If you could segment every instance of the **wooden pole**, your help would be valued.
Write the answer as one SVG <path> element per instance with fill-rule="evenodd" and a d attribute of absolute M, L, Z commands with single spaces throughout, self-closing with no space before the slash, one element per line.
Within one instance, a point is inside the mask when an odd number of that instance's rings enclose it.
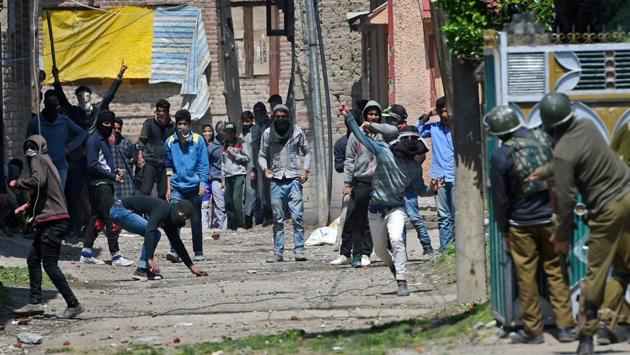
<path fill-rule="evenodd" d="M 49 10 L 46 10 L 48 31 L 50 43 L 51 53 L 52 63 L 53 67 L 57 67 L 56 62 L 56 56 L 54 44 L 54 38 L 52 26 L 52 20 L 51 15 Z"/>
<path fill-rule="evenodd" d="M 227 112 L 229 121 L 238 124 L 242 110 L 241 94 L 240 89 L 240 79 L 238 65 L 238 59 L 234 36 L 234 30 L 231 12 L 230 0 L 219 0 L 218 4 L 221 52 L 223 66 L 224 94 Z"/>
<path fill-rule="evenodd" d="M 457 294 L 458 302 L 464 303 L 487 300 L 486 257 L 484 226 L 483 177 L 482 142 L 478 86 L 475 76 L 476 64 L 469 61 L 461 61 L 449 51 L 443 37 L 440 33 L 440 28 L 446 21 L 446 15 L 442 10 L 432 5 L 431 10 L 440 67 L 449 113 L 452 117 L 452 134 L 456 160 L 455 207 L 455 218 Z"/>

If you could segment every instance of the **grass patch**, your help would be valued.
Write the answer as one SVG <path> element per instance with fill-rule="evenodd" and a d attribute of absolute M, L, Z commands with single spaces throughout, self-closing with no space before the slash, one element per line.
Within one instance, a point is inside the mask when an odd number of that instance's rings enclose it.
<path fill-rule="evenodd" d="M 449 278 L 454 278 L 456 274 L 456 247 L 454 242 L 449 244 L 439 257 L 437 259 L 434 265 L 442 270 L 446 273 Z"/>
<path fill-rule="evenodd" d="M 471 330 L 476 322 L 487 322 L 491 320 L 488 302 L 465 309 L 461 307 L 444 311 L 436 316 L 392 323 L 361 330 L 341 330 L 323 333 L 307 334 L 299 330 L 288 331 L 276 336 L 265 336 L 259 335 L 237 340 L 229 340 L 217 343 L 206 343 L 183 346 L 172 351 L 145 345 L 132 347 L 131 351 L 124 351 L 119 354 L 161 354 L 174 352 L 182 355 L 205 354 L 211 354 L 220 350 L 227 354 L 257 353 L 280 354 L 297 354 L 324 353 L 351 354 L 385 354 L 392 349 L 400 348 L 419 349 L 431 344 L 440 344 L 448 347 L 455 340 L 460 339 L 472 342 L 477 342 L 477 333 Z"/>
<path fill-rule="evenodd" d="M 439 257 L 438 256 L 437 263 L 440 264 L 453 264 L 455 263 L 456 251 L 456 247 L 454 242 L 450 244 L 449 244 Z"/>
<path fill-rule="evenodd" d="M 44 352 L 47 354 L 67 353 L 71 353 L 74 352 L 74 349 L 69 347 L 64 347 L 60 348 L 54 348 L 48 349 Z"/>
<path fill-rule="evenodd" d="M 0 267 L 0 282 L 6 287 L 29 287 L 29 279 L 28 268 L 24 267 Z M 42 271 L 43 276 L 42 285 L 43 288 L 54 288 L 53 283 L 43 270 Z M 65 274 L 66 278 L 69 282 L 76 279 L 71 275 Z"/>

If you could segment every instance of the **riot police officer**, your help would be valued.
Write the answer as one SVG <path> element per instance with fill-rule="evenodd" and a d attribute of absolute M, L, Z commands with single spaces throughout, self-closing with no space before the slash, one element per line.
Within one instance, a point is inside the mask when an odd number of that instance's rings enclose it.
<path fill-rule="evenodd" d="M 517 277 L 524 328 L 510 337 L 511 343 L 521 343 L 536 344 L 544 342 L 542 316 L 537 277 L 538 266 L 542 264 L 549 284 L 550 300 L 554 311 L 556 324 L 559 329 L 557 338 L 562 342 L 570 342 L 575 340 L 574 327 L 575 323 L 571 313 L 569 288 L 563 277 L 560 258 L 554 251 L 553 246 L 549 239 L 553 235 L 552 210 L 547 182 L 525 180 L 535 169 L 548 164 L 551 159 L 551 143 L 549 137 L 540 130 L 531 131 L 522 126 L 515 112 L 509 106 L 498 106 L 489 113 L 484 120 L 490 134 L 497 136 L 503 143 L 494 153 L 491 161 L 492 169 L 491 181 L 494 212 L 499 229 L 503 233 L 506 247 L 511 254 Z"/>
<path fill-rule="evenodd" d="M 551 93 L 544 96 L 540 103 L 541 116 L 544 126 L 553 135 L 557 142 L 553 152 L 552 168 L 555 181 L 557 204 L 557 224 L 553 241 L 556 252 L 566 254 L 569 249 L 570 240 L 573 230 L 573 212 L 578 191 L 582 194 L 589 212 L 589 225 L 591 233 L 588 243 L 588 270 L 585 282 L 584 293 L 581 298 L 578 354 L 593 354 L 593 337 L 598 327 L 597 312 L 603 302 L 609 269 L 612 267 L 612 278 L 608 281 L 609 285 L 626 289 L 630 276 L 630 217 L 630 170 L 609 147 L 594 124 L 590 120 L 576 118 L 571 109 L 570 99 L 562 93 Z"/>

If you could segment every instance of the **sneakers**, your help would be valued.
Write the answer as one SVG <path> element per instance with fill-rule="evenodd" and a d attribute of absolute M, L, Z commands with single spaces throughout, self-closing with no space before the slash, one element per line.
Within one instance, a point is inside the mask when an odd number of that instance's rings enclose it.
<path fill-rule="evenodd" d="M 74 318 L 80 314 L 84 312 L 84 309 L 80 303 L 78 306 L 73 308 L 67 307 L 61 315 L 60 318 L 70 319 Z"/>
<path fill-rule="evenodd" d="M 422 256 L 433 256 L 435 252 L 433 248 L 429 246 L 430 247 L 427 247 L 423 248 L 423 251 Z"/>
<path fill-rule="evenodd" d="M 173 263 L 181 263 L 182 261 L 180 257 L 176 254 L 172 252 L 169 252 L 166 256 L 165 258 L 169 261 Z"/>
<path fill-rule="evenodd" d="M 86 264 L 103 265 L 105 264 L 105 262 L 93 256 L 86 257 L 86 256 L 81 255 L 79 262 L 82 263 Z"/>
<path fill-rule="evenodd" d="M 136 269 L 132 275 L 133 280 L 144 281 L 150 281 L 161 280 L 163 277 L 159 274 L 153 272 L 149 270 Z"/>
<path fill-rule="evenodd" d="M 340 256 L 329 263 L 331 265 L 341 265 L 350 264 L 351 262 L 350 258 L 349 258 L 344 255 L 340 255 Z"/>
<path fill-rule="evenodd" d="M 42 315 L 44 314 L 44 306 L 41 304 L 28 304 L 18 309 L 14 310 L 14 312 L 17 316 L 21 316 L 25 317 L 29 316 Z"/>
<path fill-rule="evenodd" d="M 361 265 L 362 267 L 366 267 L 370 265 L 371 265 L 371 261 L 368 255 L 362 255 L 361 260 Z"/>
<path fill-rule="evenodd" d="M 593 338 L 592 336 L 580 335 L 579 338 L 579 344 L 577 349 L 576 352 L 577 355 L 587 355 L 594 354 L 594 349 Z"/>
<path fill-rule="evenodd" d="M 307 259 L 303 253 L 300 252 L 295 254 L 295 260 L 296 262 L 300 262 L 307 261 Z"/>
<path fill-rule="evenodd" d="M 194 260 L 196 262 L 203 262 L 205 259 L 204 255 L 195 255 Z"/>
<path fill-rule="evenodd" d="M 606 326 L 600 326 L 600 327 L 597 332 L 597 341 L 598 345 L 608 345 L 612 343 L 616 343 L 617 341 L 615 334 Z"/>
<path fill-rule="evenodd" d="M 163 278 L 161 274 L 155 273 L 150 270 L 149 270 L 146 272 L 148 280 L 151 281 L 162 280 Z"/>
<path fill-rule="evenodd" d="M 146 281 L 148 280 L 147 271 L 138 269 L 137 269 L 133 272 L 132 277 L 133 280 L 142 281 Z"/>
<path fill-rule="evenodd" d="M 128 267 L 133 265 L 134 263 L 134 262 L 121 256 L 120 257 L 112 261 L 112 265 L 115 266 Z"/>
<path fill-rule="evenodd" d="M 536 336 L 528 334 L 525 330 L 521 329 L 516 333 L 510 334 L 510 344 L 540 344 L 544 343 L 544 337 L 540 334 Z"/>
<path fill-rule="evenodd" d="M 284 260 L 282 255 L 275 255 L 272 257 L 267 259 L 266 262 L 268 263 L 272 263 L 283 262 Z"/>
<path fill-rule="evenodd" d="M 558 330 L 557 337 L 558 341 L 562 343 L 566 343 L 575 341 L 576 337 L 575 329 L 573 328 L 559 328 Z"/>
<path fill-rule="evenodd" d="M 354 268 L 358 268 L 362 267 L 362 257 L 359 253 L 358 255 L 353 255 L 352 266 Z"/>
<path fill-rule="evenodd" d="M 406 281 L 397 281 L 398 286 L 397 295 L 402 297 L 411 295 L 410 294 L 410 292 L 408 288 L 407 283 Z"/>

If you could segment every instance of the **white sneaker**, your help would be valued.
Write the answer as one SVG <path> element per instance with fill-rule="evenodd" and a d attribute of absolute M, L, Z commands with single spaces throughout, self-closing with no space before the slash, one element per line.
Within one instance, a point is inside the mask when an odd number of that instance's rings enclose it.
<path fill-rule="evenodd" d="M 196 255 L 193 260 L 196 262 L 201 262 L 205 261 L 205 259 L 204 255 Z"/>
<path fill-rule="evenodd" d="M 112 265 L 115 266 L 128 267 L 133 265 L 134 263 L 134 262 L 121 256 L 121 257 L 113 261 L 112 260 Z"/>
<path fill-rule="evenodd" d="M 105 264 L 105 262 L 93 256 L 89 257 L 87 257 L 81 256 L 79 262 L 80 260 L 80 263 L 88 264 L 103 265 Z"/>
<path fill-rule="evenodd" d="M 350 264 L 352 260 L 344 255 L 340 255 L 339 257 L 334 260 L 330 262 L 330 265 L 341 265 Z"/>
<path fill-rule="evenodd" d="M 366 267 L 370 265 L 371 263 L 371 262 L 370 258 L 366 255 L 362 255 L 361 261 L 361 265 L 362 267 Z"/>

